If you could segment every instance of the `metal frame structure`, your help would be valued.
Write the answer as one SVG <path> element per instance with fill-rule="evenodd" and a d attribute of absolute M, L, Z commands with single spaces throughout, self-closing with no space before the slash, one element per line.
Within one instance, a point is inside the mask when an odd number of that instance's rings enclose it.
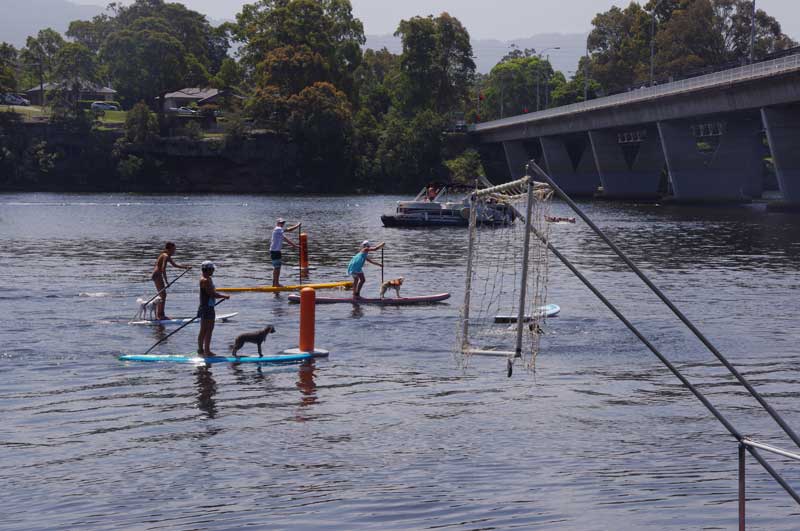
<path fill-rule="evenodd" d="M 531 226 L 531 232 L 626 326 L 681 382 L 709 411 L 737 441 L 739 461 L 739 530 L 744 531 L 746 526 L 745 452 L 749 452 L 756 460 L 795 501 L 800 506 L 800 496 L 764 458 L 759 451 L 760 450 L 798 461 L 800 461 L 800 454 L 755 441 L 742 435 L 708 399 L 705 395 L 680 372 L 584 275 L 537 230 Z M 715 356 L 748 392 L 770 415 L 796 445 L 800 448 L 800 439 L 779 414 L 748 381 L 713 345 L 669 299 L 591 220 L 553 180 L 550 176 L 532 160 L 527 167 L 529 172 L 540 177 L 552 187 L 555 192 L 626 264 L 671 310 Z"/>

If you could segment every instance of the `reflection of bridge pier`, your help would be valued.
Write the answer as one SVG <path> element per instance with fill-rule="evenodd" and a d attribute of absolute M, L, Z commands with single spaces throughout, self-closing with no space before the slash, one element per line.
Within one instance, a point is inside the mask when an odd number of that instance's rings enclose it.
<path fill-rule="evenodd" d="M 667 191 L 662 176 L 666 162 L 673 198 L 679 201 L 704 202 L 746 201 L 762 196 L 765 150 L 762 130 L 766 130 L 781 191 L 787 201 L 800 204 L 800 138 L 800 54 L 790 56 L 662 85 L 471 126 L 470 133 L 477 143 L 489 178 L 498 183 L 521 176 L 525 160 L 533 159 L 545 167 L 559 185 L 572 195 L 591 195 L 602 184 L 604 196 L 615 198 L 652 199 Z"/>

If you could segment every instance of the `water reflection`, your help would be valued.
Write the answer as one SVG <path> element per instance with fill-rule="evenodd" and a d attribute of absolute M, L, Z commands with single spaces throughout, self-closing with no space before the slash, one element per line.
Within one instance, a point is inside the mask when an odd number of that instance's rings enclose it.
<path fill-rule="evenodd" d="M 214 398 L 217 392 L 217 385 L 212 373 L 211 366 L 198 366 L 195 372 L 197 393 L 197 407 L 206 414 L 209 419 L 215 418 L 217 414 L 217 409 L 216 402 Z"/>

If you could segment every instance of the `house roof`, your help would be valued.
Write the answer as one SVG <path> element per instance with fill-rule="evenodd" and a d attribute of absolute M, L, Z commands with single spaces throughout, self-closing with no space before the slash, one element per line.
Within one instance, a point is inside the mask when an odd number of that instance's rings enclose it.
<path fill-rule="evenodd" d="M 219 90 L 215 88 L 185 88 L 165 95 L 165 99 L 171 98 L 190 99 L 199 101 L 215 96 L 219 93 Z"/>
<path fill-rule="evenodd" d="M 105 87 L 94 83 L 81 81 L 81 90 L 84 92 L 89 92 L 97 94 L 116 94 L 117 91 L 109 87 Z M 61 83 L 46 82 L 42 86 L 45 92 L 60 88 Z M 28 94 L 40 92 L 40 86 L 37 85 L 26 91 Z"/>

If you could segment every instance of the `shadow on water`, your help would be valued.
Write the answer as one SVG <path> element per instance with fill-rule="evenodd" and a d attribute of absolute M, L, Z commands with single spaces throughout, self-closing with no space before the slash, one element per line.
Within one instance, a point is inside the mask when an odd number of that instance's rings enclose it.
<path fill-rule="evenodd" d="M 217 406 L 214 398 L 217 393 L 217 384 L 213 376 L 212 370 L 210 366 L 206 365 L 197 367 L 195 372 L 197 393 L 197 407 L 206 414 L 209 419 L 214 419 L 217 415 Z"/>

